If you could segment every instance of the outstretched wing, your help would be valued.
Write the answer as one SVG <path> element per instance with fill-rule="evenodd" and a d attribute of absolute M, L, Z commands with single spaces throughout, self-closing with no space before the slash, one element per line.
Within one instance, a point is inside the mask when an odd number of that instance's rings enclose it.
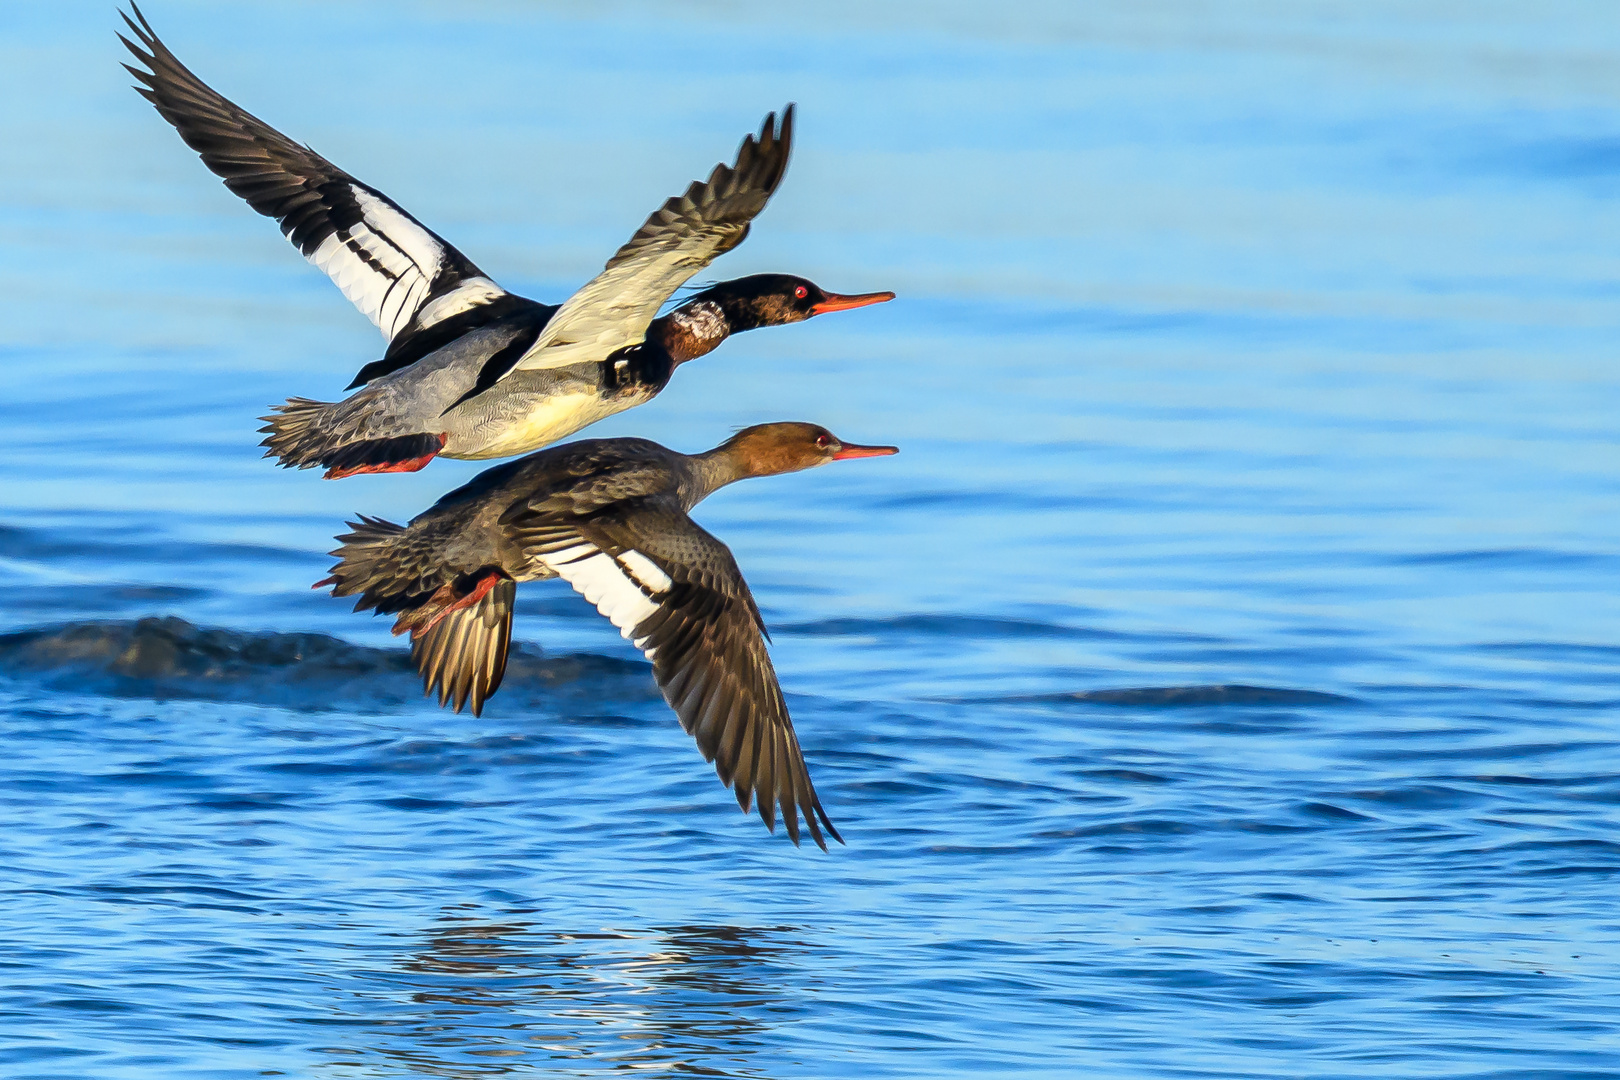
<path fill-rule="evenodd" d="M 526 551 L 571 584 L 647 656 L 666 700 L 746 812 L 753 800 L 761 818 L 773 832 L 779 807 L 790 839 L 799 844 L 801 812 L 814 843 L 826 850 L 822 829 L 842 843 L 815 793 L 764 640 L 765 628 L 754 600 L 729 550 L 668 499 L 634 499 L 612 505 L 580 522 L 518 518 L 509 524 Z"/>
<path fill-rule="evenodd" d="M 118 35 L 143 67 L 124 65 L 143 85 L 136 87 L 227 186 L 259 213 L 273 218 L 305 258 L 327 273 L 343 293 L 396 345 L 410 334 L 508 294 L 453 247 L 425 227 L 380 191 L 359 181 L 308 148 L 299 145 L 217 93 L 186 68 L 157 37 L 137 7 L 123 18 L 140 45 Z"/>
<path fill-rule="evenodd" d="M 762 210 L 784 174 L 791 150 L 794 105 L 787 105 L 778 128 L 775 112 L 767 116 L 758 135 L 745 137 L 733 166 L 717 165 L 706 182 L 693 182 L 684 195 L 669 199 L 606 264 L 605 270 L 572 295 L 551 319 L 541 336 L 510 370 L 556 367 L 604 358 L 621 348 L 641 342 L 648 324 L 673 292 L 719 255 L 737 246 L 747 236 L 750 221 Z"/>

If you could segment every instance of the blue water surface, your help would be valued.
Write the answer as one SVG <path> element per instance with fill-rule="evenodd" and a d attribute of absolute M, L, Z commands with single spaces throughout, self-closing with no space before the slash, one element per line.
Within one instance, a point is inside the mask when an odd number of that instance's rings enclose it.
<path fill-rule="evenodd" d="M 798 850 L 738 812 L 614 629 L 559 583 L 524 587 L 516 632 L 527 663 L 479 719 L 423 703 L 387 628 L 312 590 L 346 514 L 407 518 L 479 470 L 473 462 L 331 484 L 260 460 L 254 418 L 288 395 L 332 398 L 382 342 L 332 287 L 213 177 L 128 85 L 107 2 L 9 8 L 0 30 L 0 425 L 0 1020 L 0 1074 L 10 1078 L 543 1076 L 1588 1078 L 1620 1076 L 1620 440 L 1620 13 L 1609 2 L 851 3 L 151 2 L 145 11 L 176 53 L 225 93 L 401 202 L 510 288 L 555 303 L 589 277 L 655 206 L 728 155 L 768 110 L 799 102 L 799 139 L 786 181 L 744 245 L 708 273 L 798 272 L 835 291 L 897 290 L 895 303 L 741 337 L 682 371 L 658 401 L 593 428 L 699 451 L 745 423 L 804 418 L 902 454 L 732 487 L 696 515 L 735 550 L 775 634 L 774 654 L 812 773 L 848 847 Z"/>

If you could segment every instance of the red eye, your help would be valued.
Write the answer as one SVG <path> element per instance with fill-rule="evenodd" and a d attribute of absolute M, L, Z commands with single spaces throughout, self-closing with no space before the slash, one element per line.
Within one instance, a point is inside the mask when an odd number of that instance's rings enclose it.
<path fill-rule="evenodd" d="M 824 449 L 831 445 L 832 439 L 830 435 L 826 433 L 822 433 L 816 437 L 815 443 L 818 448 Z"/>
<path fill-rule="evenodd" d="M 799 299 L 805 298 L 808 294 L 807 288 L 803 285 L 800 285 L 795 288 L 795 297 Z"/>

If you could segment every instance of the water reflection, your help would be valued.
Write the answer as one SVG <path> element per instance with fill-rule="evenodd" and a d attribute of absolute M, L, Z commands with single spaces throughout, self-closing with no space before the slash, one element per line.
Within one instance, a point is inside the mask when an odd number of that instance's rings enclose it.
<path fill-rule="evenodd" d="M 358 994 L 370 1022 L 367 1040 L 330 1060 L 328 1065 L 376 1069 L 381 1060 L 413 1074 L 473 1078 L 544 1069 L 555 1075 L 595 1075 L 608 1070 L 643 1069 L 707 1076 L 764 1076 L 753 1056 L 775 1044 L 771 1030 L 798 1017 L 797 995 L 783 991 L 793 966 L 783 958 L 810 948 L 791 927 L 682 926 L 588 932 L 555 931 L 518 916 L 495 921 L 468 914 L 445 914 L 420 943 Z"/>

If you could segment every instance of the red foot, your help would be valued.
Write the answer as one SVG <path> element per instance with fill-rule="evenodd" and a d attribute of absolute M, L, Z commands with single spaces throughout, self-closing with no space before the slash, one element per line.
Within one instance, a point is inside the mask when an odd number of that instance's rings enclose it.
<path fill-rule="evenodd" d="M 472 592 L 448 605 L 437 613 L 425 624 L 412 630 L 412 640 L 427 633 L 452 612 L 470 607 L 481 601 L 487 594 L 505 575 L 498 572 L 491 572 L 479 581 Z"/>
<path fill-rule="evenodd" d="M 436 452 L 428 455 L 400 462 L 378 465 L 365 465 L 342 469 L 329 469 L 324 475 L 325 479 L 334 480 L 361 474 L 394 473 L 405 473 L 418 471 L 423 468 L 437 456 Z"/>
<path fill-rule="evenodd" d="M 339 583 L 339 579 L 334 575 L 312 584 L 311 589 L 319 589 L 331 585 L 335 585 Z"/>

